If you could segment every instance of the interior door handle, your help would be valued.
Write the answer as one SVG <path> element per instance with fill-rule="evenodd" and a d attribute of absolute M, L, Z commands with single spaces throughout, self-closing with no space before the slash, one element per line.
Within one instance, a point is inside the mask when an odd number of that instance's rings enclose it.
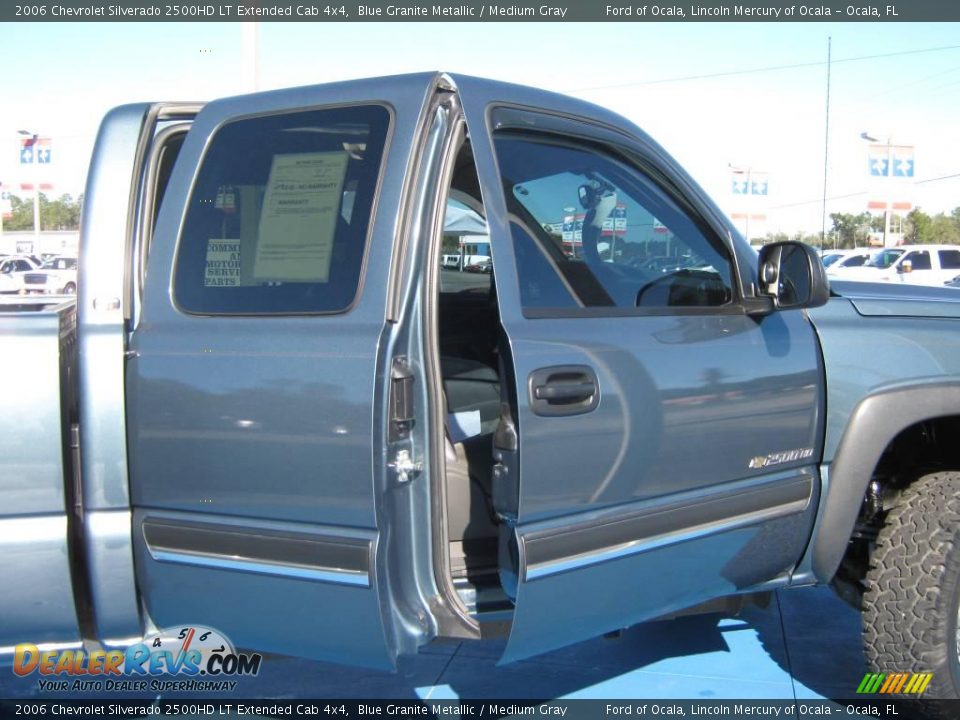
<path fill-rule="evenodd" d="M 591 367 L 583 365 L 568 365 L 542 368 L 534 371 L 529 375 L 528 384 L 531 408 L 535 414 L 543 416 L 553 416 L 576 415 L 592 411 L 599 404 L 600 392 L 596 374 Z"/>

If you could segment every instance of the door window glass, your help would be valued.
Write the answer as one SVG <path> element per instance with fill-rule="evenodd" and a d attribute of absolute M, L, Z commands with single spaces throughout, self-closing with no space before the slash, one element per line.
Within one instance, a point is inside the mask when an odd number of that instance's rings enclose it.
<path fill-rule="evenodd" d="M 911 262 L 913 270 L 931 270 L 931 261 L 929 253 L 926 251 L 917 251 L 908 254 L 905 258 L 903 262 Z"/>
<path fill-rule="evenodd" d="M 203 314 L 276 314 L 341 312 L 350 307 L 357 295 L 367 236 L 389 122 L 389 112 L 381 106 L 359 106 L 248 118 L 228 123 L 214 135 L 199 171 L 188 206 L 177 255 L 174 284 L 176 302 L 185 311 Z"/>
<path fill-rule="evenodd" d="M 628 164 L 596 148 L 546 136 L 504 133 L 495 135 L 495 147 L 512 226 L 523 308 L 553 309 L 573 306 L 630 308 L 711 307 L 728 304 L 733 300 L 732 266 L 727 249 L 717 239 L 653 181 Z"/>
<path fill-rule="evenodd" d="M 940 250 L 939 253 L 940 264 L 942 269 L 960 269 L 960 250 Z"/>

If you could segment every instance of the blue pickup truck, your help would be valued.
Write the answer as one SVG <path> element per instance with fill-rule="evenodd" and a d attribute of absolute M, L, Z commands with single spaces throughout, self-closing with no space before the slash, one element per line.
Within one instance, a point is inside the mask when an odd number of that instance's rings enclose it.
<path fill-rule="evenodd" d="M 119 648 L 161 628 L 186 623 L 215 628 L 241 648 L 386 668 L 438 637 L 479 638 L 489 626 L 510 624 L 503 661 L 516 660 L 647 620 L 688 611 L 727 609 L 786 587 L 828 583 L 862 610 L 867 658 L 880 671 L 935 673 L 927 695 L 956 698 L 960 689 L 960 306 L 950 289 L 833 284 L 811 248 L 787 241 L 753 251 L 687 174 L 641 130 L 615 114 L 568 97 L 470 77 L 429 73 L 274 91 L 198 104 L 138 104 L 117 108 L 102 121 L 85 193 L 78 301 L 0 317 L 1 368 L 24 379 L 4 417 L 0 576 L 18 580 L 0 595 L 0 646 L 97 643 Z M 441 267 L 447 208 L 472 212 L 487 226 L 493 272 L 469 275 Z"/>

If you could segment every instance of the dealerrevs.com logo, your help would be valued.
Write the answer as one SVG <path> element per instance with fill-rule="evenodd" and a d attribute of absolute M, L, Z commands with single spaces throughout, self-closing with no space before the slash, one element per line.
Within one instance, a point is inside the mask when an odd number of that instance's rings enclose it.
<path fill-rule="evenodd" d="M 263 656 L 256 653 L 239 653 L 222 633 L 204 626 L 191 625 L 168 628 L 149 635 L 141 642 L 122 650 L 87 651 L 83 650 L 40 650 L 35 644 L 23 643 L 15 647 L 13 672 L 20 677 L 39 676 L 39 690 L 47 692 L 78 691 L 148 691 L 152 692 L 189 691 L 222 691 L 235 689 L 237 676 L 257 676 Z"/>

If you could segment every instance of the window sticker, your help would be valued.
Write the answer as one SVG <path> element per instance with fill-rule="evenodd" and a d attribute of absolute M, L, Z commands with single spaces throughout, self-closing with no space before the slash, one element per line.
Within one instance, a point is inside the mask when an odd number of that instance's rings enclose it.
<path fill-rule="evenodd" d="M 212 238 L 208 240 L 204 276 L 204 287 L 236 287 L 240 285 L 241 271 L 240 255 L 241 241 L 237 239 L 220 239 Z"/>
<path fill-rule="evenodd" d="M 273 158 L 259 225 L 259 238 L 254 266 L 254 278 L 260 281 L 328 282 L 341 196 L 349 155 L 343 151 L 279 155 Z"/>

